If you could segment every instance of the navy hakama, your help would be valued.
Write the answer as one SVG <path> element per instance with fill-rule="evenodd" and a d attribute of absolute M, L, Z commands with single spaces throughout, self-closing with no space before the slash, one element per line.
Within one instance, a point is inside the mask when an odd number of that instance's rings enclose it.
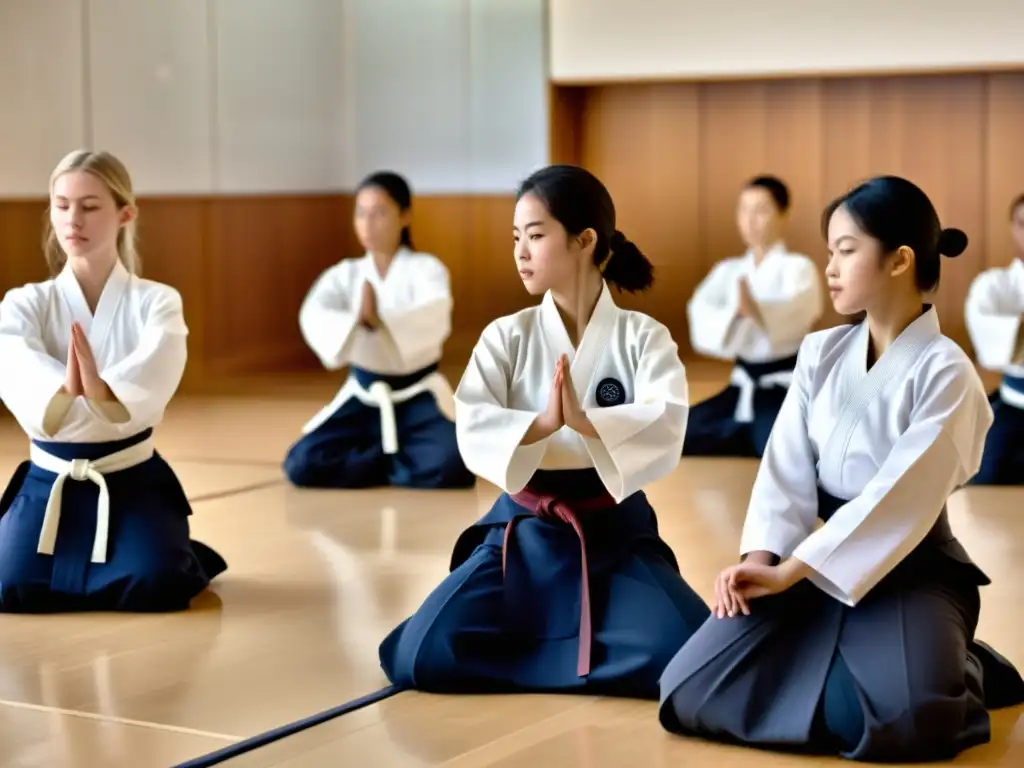
<path fill-rule="evenodd" d="M 32 441 L 32 460 L 24 462 L 17 468 L 0 501 L 0 610 L 5 612 L 122 611 L 156 612 L 182 610 L 227 567 L 220 555 L 205 545 L 191 540 L 188 521 L 192 509 L 174 472 L 152 446 L 152 428 L 129 439 L 106 443 L 78 444 Z"/>
<path fill-rule="evenodd" d="M 1024 377 L 1003 376 L 1002 387 L 990 395 L 990 403 L 993 411 L 994 421 L 987 435 L 980 470 L 969 483 L 975 485 L 1024 485 L 1024 407 L 1007 401 L 1002 389 L 1008 389 L 1015 400 L 1024 400 Z"/>
<path fill-rule="evenodd" d="M 402 376 L 385 376 L 354 367 L 349 370 L 365 397 L 351 396 L 324 422 L 302 437 L 290 448 L 284 463 L 284 471 L 291 482 L 299 487 L 342 488 L 367 488 L 387 485 L 423 489 L 466 488 L 475 485 L 475 477 L 466 467 L 459 453 L 454 423 L 444 415 L 430 391 L 415 391 L 416 385 L 438 368 L 436 364 L 414 373 Z"/>
<path fill-rule="evenodd" d="M 381 666 L 394 685 L 435 692 L 561 692 L 657 698 L 658 677 L 673 653 L 709 616 L 709 608 L 681 578 L 674 554 L 658 533 L 656 517 L 643 492 L 634 493 L 618 505 L 607 494 L 595 470 L 537 471 L 527 490 L 514 496 L 503 493 L 486 516 L 462 533 L 453 550 L 450 574 L 412 617 L 397 627 L 380 645 Z"/>
<path fill-rule="evenodd" d="M 728 387 L 716 395 L 690 408 L 682 456 L 701 456 L 761 458 L 776 419 L 784 401 L 796 362 L 796 355 L 784 359 L 754 364 L 737 359 Z"/>
<path fill-rule="evenodd" d="M 779 595 L 752 600 L 750 616 L 708 620 L 667 666 L 661 681 L 660 721 L 666 730 L 765 748 L 831 754 L 864 761 L 922 761 L 946 759 L 990 739 L 989 708 L 1024 702 L 1024 683 L 1014 667 L 989 648 L 974 640 L 980 605 L 978 586 L 990 583 L 953 536 L 945 511 L 922 543 L 853 608 L 844 605 L 805 581 Z M 826 521 L 844 502 L 819 491 L 819 516 Z"/>

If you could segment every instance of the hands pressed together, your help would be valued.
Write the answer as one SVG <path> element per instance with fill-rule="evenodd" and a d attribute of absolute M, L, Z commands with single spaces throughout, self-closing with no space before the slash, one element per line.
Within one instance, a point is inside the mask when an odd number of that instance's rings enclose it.
<path fill-rule="evenodd" d="M 738 284 L 739 298 L 738 316 L 747 318 L 752 320 L 759 325 L 763 325 L 760 310 L 754 296 L 748 281 L 745 277 L 740 279 Z"/>
<path fill-rule="evenodd" d="M 72 324 L 72 330 L 68 350 L 65 382 L 63 388 L 65 393 L 75 397 L 82 395 L 95 402 L 115 402 L 117 398 L 109 387 L 100 377 L 96 361 L 83 328 L 77 322 Z"/>
<path fill-rule="evenodd" d="M 378 314 L 375 291 L 369 282 L 364 282 L 362 290 L 362 299 L 358 321 L 361 326 L 369 330 L 375 330 L 380 326 L 381 322 Z"/>
<path fill-rule="evenodd" d="M 807 576 L 811 569 L 799 560 L 790 558 L 776 565 L 772 565 L 774 554 L 764 551 L 750 552 L 745 561 L 727 568 L 720 573 L 715 582 L 715 597 L 711 613 L 717 618 L 733 617 L 739 614 L 750 615 L 750 602 L 755 599 L 784 592 Z"/>
<path fill-rule="evenodd" d="M 548 402 L 545 411 L 538 415 L 530 429 L 525 442 L 535 442 L 553 434 L 564 425 L 587 437 L 598 438 L 597 432 L 579 403 L 571 377 L 567 355 L 561 355 L 557 361 Z"/>

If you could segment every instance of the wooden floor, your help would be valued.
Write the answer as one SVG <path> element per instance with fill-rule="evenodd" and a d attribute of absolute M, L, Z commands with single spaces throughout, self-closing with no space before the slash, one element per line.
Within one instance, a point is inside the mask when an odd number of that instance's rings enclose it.
<path fill-rule="evenodd" d="M 0 616 L 0 767 L 141 768 L 171 766 L 374 691 L 387 683 L 377 664 L 377 643 L 395 624 L 411 613 L 445 573 L 456 534 L 488 507 L 498 491 L 482 483 L 475 491 L 422 493 L 396 491 L 324 492 L 295 490 L 284 483 L 279 462 L 300 426 L 332 391 L 321 383 L 278 391 L 275 396 L 184 398 L 175 404 L 158 433 L 158 448 L 174 464 L 194 505 L 193 535 L 220 550 L 231 567 L 188 613 L 173 615 Z M 224 762 L 231 768 L 370 766 L 384 768 L 412 766 L 720 766 L 792 766 L 830 763 L 721 747 L 668 736 L 657 726 L 654 703 L 551 696 L 443 697 L 405 693 Z M 734 560 L 755 462 L 687 459 L 672 476 L 648 490 L 664 535 L 679 557 L 684 575 L 707 600 L 717 570 Z M 951 501 L 952 521 L 963 542 L 996 582 L 984 590 L 980 635 L 1024 666 L 1024 583 L 1018 573 L 1024 558 L 1024 490 L 969 489 Z M 993 743 L 964 754 L 957 765 L 1024 766 L 1024 711 L 995 713 Z M 0 421 L 0 471 L 6 478 L 25 453 L 25 441 L 12 421 Z M 692 383 L 695 399 L 708 394 L 715 382 Z"/>

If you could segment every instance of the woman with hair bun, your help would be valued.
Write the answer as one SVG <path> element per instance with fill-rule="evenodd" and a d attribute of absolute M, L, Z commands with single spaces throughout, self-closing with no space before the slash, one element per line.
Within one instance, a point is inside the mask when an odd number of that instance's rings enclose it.
<path fill-rule="evenodd" d="M 673 471 L 679 463 L 688 414 L 687 380 L 669 330 L 647 315 L 617 307 L 610 288 L 641 292 L 653 284 L 653 266 L 616 227 L 613 201 L 600 181 L 580 167 L 559 165 L 541 169 L 524 182 L 518 194 L 513 226 L 515 266 L 529 294 L 544 296 L 540 304 L 492 322 L 482 334 L 455 395 L 459 447 L 470 470 L 503 490 L 489 512 L 460 536 L 455 545 L 449 574 L 415 614 L 386 637 L 379 652 L 383 668 L 394 685 L 430 691 L 543 691 L 657 698 L 658 678 L 672 654 L 708 616 L 709 609 L 681 578 L 674 554 L 659 536 L 655 514 L 642 489 Z"/>
<path fill-rule="evenodd" d="M 448 270 L 435 255 L 414 250 L 410 229 L 411 193 L 408 183 L 398 174 L 385 171 L 372 174 L 362 181 L 355 196 L 355 229 L 366 255 L 357 259 L 345 259 L 325 271 L 313 285 L 300 310 L 299 323 L 305 341 L 329 371 L 349 367 L 349 377 L 334 398 L 303 427 L 301 438 L 289 449 L 284 462 L 285 474 L 296 487 L 348 488 L 390 485 L 418 489 L 470 488 L 476 481 L 460 459 L 455 436 L 453 390 L 438 368 L 443 346 L 451 331 L 452 300 Z"/>
<path fill-rule="evenodd" d="M 922 299 L 939 285 L 941 255 L 956 257 L 966 249 L 967 237 L 958 229 L 942 229 L 932 204 L 921 189 L 901 177 L 878 177 L 857 187 L 827 207 L 822 223 L 830 254 L 826 275 L 833 305 L 842 315 L 866 314 L 861 322 L 810 334 L 801 345 L 794 378 L 766 447 L 752 493 L 740 548 L 741 562 L 722 571 L 716 582 L 713 615 L 668 664 L 661 681 L 660 721 L 667 730 L 759 746 L 831 753 L 862 761 L 909 762 L 947 759 L 990 738 L 989 708 L 1024 702 L 1024 683 L 1012 665 L 974 637 L 980 606 L 979 587 L 990 582 L 953 534 L 946 512 L 947 498 L 977 472 L 993 414 L 977 372 L 962 348 L 941 333 L 935 309 Z"/>

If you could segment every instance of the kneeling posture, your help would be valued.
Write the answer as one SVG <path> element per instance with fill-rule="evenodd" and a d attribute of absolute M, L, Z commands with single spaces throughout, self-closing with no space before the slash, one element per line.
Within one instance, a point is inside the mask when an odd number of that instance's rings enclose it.
<path fill-rule="evenodd" d="M 1000 385 L 989 397 L 995 418 L 988 434 L 980 470 L 970 482 L 979 485 L 1024 485 L 1024 323 L 1024 195 L 1020 195 L 1011 205 L 1011 225 L 1017 251 L 1016 257 L 1009 267 L 991 269 L 977 276 L 971 286 L 966 302 L 965 320 L 980 365 L 988 370 L 1000 372 L 1003 376 Z"/>
<path fill-rule="evenodd" d="M 190 505 L 173 471 L 154 448 L 153 431 L 181 380 L 186 362 L 186 329 L 179 292 L 138 276 L 134 240 L 136 210 L 129 177 L 122 164 L 109 154 L 78 151 L 64 158 L 51 177 L 51 202 L 46 254 L 55 278 L 8 291 L 0 307 L 0 396 L 31 440 L 30 460 L 19 465 L 0 502 L 0 610 L 11 612 L 98 610 L 165 611 L 184 609 L 227 566 L 215 551 L 189 538 Z"/>
<path fill-rule="evenodd" d="M 458 444 L 472 470 L 505 490 L 487 515 L 461 534 L 454 548 L 450 574 L 415 613 L 386 638 L 379 649 L 382 667 L 393 684 L 430 691 L 536 691 L 581 692 L 656 698 L 658 677 L 676 648 L 704 621 L 710 610 L 681 578 L 675 556 L 659 536 L 655 514 L 640 488 L 670 473 L 679 462 L 687 415 L 687 383 L 677 348 L 666 328 L 644 314 L 619 309 L 613 302 L 609 286 L 641 291 L 652 283 L 652 265 L 615 227 L 614 206 L 603 185 L 584 169 L 555 165 L 538 172 L 523 184 L 514 213 L 515 261 L 529 293 L 545 295 L 540 305 L 493 322 L 483 333 L 456 393 Z"/>
<path fill-rule="evenodd" d="M 368 252 L 360 259 L 345 260 L 327 270 L 313 286 L 300 311 L 300 326 L 307 343 L 329 370 L 349 365 L 349 377 L 332 402 L 303 427 L 304 434 L 290 449 L 284 463 L 285 474 L 296 486 L 346 488 L 392 485 L 413 488 L 469 488 L 476 482 L 459 455 L 454 424 L 454 405 L 450 384 L 438 370 L 443 344 L 449 335 L 452 304 L 448 270 L 434 255 L 414 252 L 408 223 L 411 195 L 405 180 L 391 172 L 368 176 L 358 191 L 355 204 L 355 224 L 359 239 Z"/>
<path fill-rule="evenodd" d="M 864 184 L 829 206 L 825 219 L 831 258 L 826 272 L 838 312 L 848 315 L 867 310 L 866 321 L 812 334 L 802 344 L 794 377 L 755 481 L 741 544 L 745 561 L 724 571 L 717 581 L 715 614 L 676 655 L 661 677 L 661 722 L 668 730 L 766 747 L 839 753 L 855 760 L 904 762 L 945 759 L 989 739 L 988 707 L 1021 702 L 1024 683 L 1010 664 L 973 638 L 979 615 L 979 586 L 989 582 L 952 533 L 945 509 L 948 496 L 976 472 L 992 415 L 978 375 L 964 352 L 940 332 L 936 311 L 921 299 L 938 283 L 940 253 L 955 257 L 965 249 L 966 237 L 958 230 L 941 230 L 933 206 L 921 190 L 901 178 L 883 177 Z"/>
<path fill-rule="evenodd" d="M 685 456 L 714 456 L 761 457 L 792 377 L 796 352 L 801 342 L 823 313 L 821 281 L 813 261 L 804 255 L 788 251 L 782 241 L 782 228 L 790 206 L 789 193 L 783 182 L 771 175 L 753 178 L 740 194 L 737 216 L 740 231 L 750 250 L 744 255 L 719 262 L 697 288 L 687 308 L 691 342 L 697 353 L 734 362 L 729 384 L 723 391 L 691 407 L 684 448 Z"/>

